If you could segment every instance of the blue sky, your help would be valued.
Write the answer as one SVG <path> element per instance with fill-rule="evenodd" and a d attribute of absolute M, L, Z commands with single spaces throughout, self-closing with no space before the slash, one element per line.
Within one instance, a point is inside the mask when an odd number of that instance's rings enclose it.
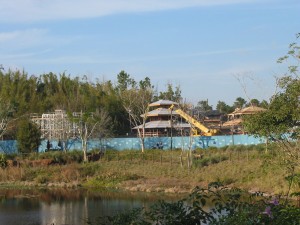
<path fill-rule="evenodd" d="M 296 40 L 296 33 L 300 33 L 300 2 L 296 0 L 125 0 L 51 0 L 0 0 L 0 63 L 7 69 L 23 69 L 30 75 L 38 75 L 49 72 L 60 73 L 66 72 L 72 76 L 87 76 L 90 81 L 97 79 L 115 81 L 118 73 L 123 69 L 138 81 L 148 76 L 159 90 L 164 90 L 168 83 L 181 87 L 183 99 L 188 102 L 196 103 L 200 100 L 208 99 L 210 104 L 215 106 L 219 99 L 231 105 L 237 97 L 262 99 L 268 99 L 275 91 L 275 76 L 279 76 L 286 71 L 286 65 L 280 65 L 275 62 L 288 51 L 288 45 Z"/>

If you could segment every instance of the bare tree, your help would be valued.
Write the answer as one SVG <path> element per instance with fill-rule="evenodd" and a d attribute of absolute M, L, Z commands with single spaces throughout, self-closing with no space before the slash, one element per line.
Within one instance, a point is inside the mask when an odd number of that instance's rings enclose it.
<path fill-rule="evenodd" d="M 122 91 L 121 97 L 123 106 L 128 114 L 131 122 L 133 126 L 137 128 L 138 136 L 140 138 L 141 144 L 141 149 L 143 153 L 145 149 L 144 137 L 145 139 L 145 126 L 147 118 L 147 115 L 149 111 L 149 106 L 148 106 L 151 101 L 153 94 L 153 92 L 151 88 L 133 88 L 131 89 Z"/>
<path fill-rule="evenodd" d="M 11 106 L 0 99 L 0 138 L 2 139 L 3 136 L 7 131 L 9 123 L 13 120 L 13 111 Z"/>
<path fill-rule="evenodd" d="M 110 133 L 110 129 L 111 119 L 106 111 L 102 110 L 97 111 L 93 113 L 89 112 L 82 112 L 77 115 L 72 117 L 72 120 L 76 126 L 78 130 L 79 138 L 81 139 L 83 152 L 84 162 L 88 162 L 87 153 L 87 145 L 88 139 L 92 138 L 93 137 L 102 137 L 107 135 Z"/>

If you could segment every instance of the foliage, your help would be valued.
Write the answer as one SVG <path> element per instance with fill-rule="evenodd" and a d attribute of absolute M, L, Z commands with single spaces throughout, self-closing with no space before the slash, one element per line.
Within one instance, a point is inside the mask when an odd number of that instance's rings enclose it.
<path fill-rule="evenodd" d="M 234 109 L 234 108 L 228 105 L 223 101 L 218 101 L 217 106 L 216 104 L 216 108 L 219 112 L 224 113 L 230 113 L 235 110 Z"/>
<path fill-rule="evenodd" d="M 0 154 L 0 167 L 3 169 L 7 167 L 7 159 L 6 154 Z"/>
<path fill-rule="evenodd" d="M 207 111 L 211 111 L 212 109 L 212 105 L 211 107 L 208 103 L 208 100 L 200 100 L 202 101 L 198 101 L 197 106 L 195 108 L 200 110 L 201 111 L 205 112 Z"/>
<path fill-rule="evenodd" d="M 282 63 L 290 59 L 296 60 L 296 65 L 290 66 L 288 68 L 288 73 L 278 79 L 278 84 L 279 91 L 271 97 L 271 101 L 266 111 L 244 118 L 244 125 L 247 132 L 256 136 L 263 136 L 270 140 L 275 142 L 282 147 L 282 149 L 285 153 L 285 159 L 293 172 L 294 167 L 300 164 L 298 155 L 299 153 L 299 147 L 294 147 L 294 142 L 299 140 L 300 134 L 300 81 L 298 71 L 298 66 L 300 54 L 300 46 L 296 43 L 292 43 L 286 56 L 282 57 L 278 60 L 278 63 Z M 298 34 L 297 38 L 299 38 Z"/>
<path fill-rule="evenodd" d="M 8 131 L 8 127 L 9 123 L 11 123 L 13 119 L 13 109 L 10 103 L 5 101 L 6 100 L 1 99 L 1 96 L 0 99 L 0 138 L 4 138 L 3 137 Z"/>
<path fill-rule="evenodd" d="M 143 225 L 158 224 L 170 224 L 179 225 L 183 224 L 190 225 L 200 224 L 221 225 L 257 225 L 264 224 L 281 225 L 279 224 L 294 225 L 299 224 L 300 218 L 300 209 L 290 204 L 284 204 L 279 197 L 270 197 L 268 198 L 262 197 L 262 193 L 255 193 L 251 195 L 242 190 L 234 188 L 232 189 L 227 188 L 217 182 L 209 183 L 208 188 L 196 187 L 188 198 L 175 202 L 170 203 L 163 201 L 155 204 L 149 209 L 135 209 L 127 213 L 123 213 L 112 217 L 106 217 L 106 220 L 97 224 L 120 224 L 120 219 L 122 219 L 122 224 L 138 224 Z"/>
<path fill-rule="evenodd" d="M 96 137 L 101 138 L 110 136 L 110 131 L 109 127 L 111 122 L 111 119 L 106 111 L 102 109 L 98 109 L 97 111 L 93 113 L 89 112 L 82 112 L 76 115 L 74 115 L 70 114 L 70 117 L 74 124 L 76 124 L 77 128 L 77 133 L 78 133 L 82 143 L 83 159 L 86 163 L 88 161 L 87 156 L 87 143 L 88 139 L 92 137 Z"/>
<path fill-rule="evenodd" d="M 178 103 L 182 101 L 181 90 L 180 86 L 179 85 L 175 87 L 175 91 L 173 85 L 170 83 L 168 83 L 167 85 L 167 89 L 168 90 L 159 92 L 159 94 L 154 96 L 154 97 L 153 101 L 157 101 L 161 99 L 164 99 L 176 102 L 178 102 Z"/>
<path fill-rule="evenodd" d="M 151 102 L 153 98 L 153 87 L 149 78 L 147 77 L 139 82 L 139 86 L 130 76 L 122 71 L 118 76 L 118 84 L 117 88 L 119 92 L 119 96 L 121 100 L 121 104 L 126 111 L 129 118 L 131 129 L 134 127 L 141 126 L 137 131 L 142 144 L 141 145 L 142 152 L 144 152 L 144 135 L 145 125 L 147 117 L 147 114 L 149 110 L 149 106 L 148 106 Z M 129 89 L 128 87 L 132 87 Z"/>
<path fill-rule="evenodd" d="M 235 107 L 233 108 L 242 108 L 246 105 L 247 101 L 243 98 L 241 97 L 240 97 L 236 98 L 236 99 L 233 106 Z"/>
<path fill-rule="evenodd" d="M 41 142 L 40 138 L 41 134 L 41 132 L 37 125 L 33 123 L 27 119 L 23 119 L 19 121 L 17 135 L 17 143 L 19 152 L 23 153 L 27 153 L 36 152 Z"/>
<path fill-rule="evenodd" d="M 15 138 L 17 125 L 14 119 L 33 113 L 39 114 L 53 111 L 58 109 L 62 109 L 68 112 L 95 112 L 99 108 L 107 112 L 111 119 L 111 124 L 109 128 L 113 135 L 124 135 L 130 132 L 133 125 L 128 113 L 124 107 L 120 107 L 124 102 L 124 97 L 130 97 L 141 96 L 149 102 L 161 99 L 166 99 L 178 102 L 182 102 L 182 92 L 180 86 L 169 83 L 159 93 L 152 83 L 149 77 L 137 81 L 130 75 L 122 70 L 117 76 L 117 83 L 111 80 L 103 81 L 98 79 L 90 82 L 86 76 L 78 77 L 80 76 L 73 77 L 67 73 L 56 74 L 51 72 L 38 75 L 28 75 L 25 71 L 13 70 L 4 71 L 0 69 L 0 120 L 4 119 L 2 124 L 0 124 L 0 137 L 2 131 L 6 131 L 4 138 Z M 233 111 L 232 107 L 225 103 L 216 107 L 222 112 L 229 113 Z M 135 113 L 139 116 L 145 112 L 140 113 L 134 108 Z M 3 130 L 1 125 L 5 125 Z"/>
<path fill-rule="evenodd" d="M 108 173 L 104 173 L 98 174 L 88 179 L 84 184 L 85 187 L 104 188 L 114 188 L 119 185 L 122 181 L 131 180 L 136 180 L 141 178 L 143 178 L 135 174 L 131 174 L 124 172 L 106 172 Z"/>
<path fill-rule="evenodd" d="M 216 164 L 223 161 L 228 160 L 228 157 L 226 156 L 212 156 L 210 157 L 205 157 L 201 159 L 195 160 L 194 159 L 193 165 L 197 167 L 202 167 L 207 166 L 212 164 Z"/>

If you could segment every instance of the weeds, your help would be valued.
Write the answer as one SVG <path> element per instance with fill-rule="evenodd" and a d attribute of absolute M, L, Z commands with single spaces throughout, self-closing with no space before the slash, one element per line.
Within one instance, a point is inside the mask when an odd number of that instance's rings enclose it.
<path fill-rule="evenodd" d="M 165 150 L 148 150 L 143 154 L 139 151 L 125 150 L 127 151 L 120 151 L 108 150 L 98 162 L 82 163 L 82 152 L 78 151 L 66 152 L 49 152 L 38 154 L 28 155 L 23 157 L 17 156 L 15 158 L 19 163 L 19 167 L 9 166 L 3 169 L 0 168 L 0 182 L 5 182 L 26 181 L 43 184 L 57 182 L 66 182 L 82 184 L 89 182 L 91 186 L 119 186 L 123 188 L 133 186 L 140 183 L 153 189 L 181 187 L 188 191 L 194 186 L 205 184 L 217 180 L 227 185 L 236 186 L 247 189 L 257 189 L 268 192 L 284 193 L 288 190 L 288 186 L 285 180 L 286 174 L 284 164 L 280 164 L 280 155 L 271 153 L 271 150 L 267 153 L 259 146 L 229 146 L 219 149 L 212 148 L 206 150 L 198 149 L 193 153 L 199 157 L 192 160 L 192 167 L 188 167 L 188 159 L 186 151 L 176 150 L 171 151 Z M 50 159 L 54 161 L 50 165 L 45 165 L 33 166 L 29 159 L 41 160 Z M 279 151 L 275 147 L 272 151 Z M 299 173 L 299 168 L 294 172 Z M 12 159 L 10 155 L 6 157 Z"/>
<path fill-rule="evenodd" d="M 275 195 L 267 198 L 262 197 L 263 193 L 255 193 L 251 195 L 247 194 L 247 191 L 235 188 L 228 188 L 217 182 L 211 182 L 207 188 L 196 187 L 189 197 L 178 201 L 169 203 L 164 201 L 159 202 L 153 205 L 149 208 L 141 208 L 130 211 L 111 217 L 110 216 L 91 224 L 129 224 L 143 224 L 147 225 L 154 224 L 200 224 L 223 225 L 238 225 L 242 224 L 246 225 L 265 224 L 279 225 L 283 224 L 290 225 L 294 225 L 299 224 L 300 218 L 300 209 L 291 204 L 287 204 Z"/>
<path fill-rule="evenodd" d="M 3 169 L 7 167 L 7 158 L 5 154 L 0 154 L 0 167 Z"/>

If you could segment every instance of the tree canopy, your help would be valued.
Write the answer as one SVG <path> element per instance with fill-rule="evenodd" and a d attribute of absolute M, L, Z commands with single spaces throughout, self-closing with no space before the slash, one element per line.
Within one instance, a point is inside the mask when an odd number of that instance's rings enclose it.
<path fill-rule="evenodd" d="M 244 121 L 244 125 L 247 132 L 254 135 L 264 137 L 279 144 L 282 148 L 281 149 L 286 152 L 285 157 L 293 171 L 295 165 L 299 165 L 299 148 L 293 146 L 300 138 L 300 82 L 298 68 L 298 64 L 300 61 L 300 46 L 295 43 L 290 45 L 290 49 L 286 55 L 278 60 L 278 63 L 282 63 L 291 58 L 294 62 L 294 66 L 288 66 L 288 72 L 282 76 L 277 80 L 278 92 L 272 96 L 270 103 L 267 110 L 255 115 L 247 116 Z M 296 37 L 299 38 L 300 34 Z"/>
<path fill-rule="evenodd" d="M 140 80 L 136 80 L 128 73 L 122 70 L 116 77 L 116 82 L 111 80 L 103 81 L 96 80 L 90 82 L 86 76 L 78 77 L 80 76 L 73 77 L 67 73 L 56 74 L 51 72 L 39 75 L 28 75 L 25 71 L 15 70 L 10 70 L 6 71 L 0 68 L 0 103 L 1 107 L 0 118 L 4 122 L 5 134 L 4 138 L 12 139 L 16 138 L 16 118 L 27 117 L 32 113 L 40 114 L 45 113 L 52 112 L 58 109 L 64 110 L 68 112 L 95 112 L 98 108 L 107 112 L 111 119 L 111 130 L 114 136 L 123 135 L 130 132 L 131 127 L 127 109 L 124 106 L 124 97 L 130 93 L 136 93 L 138 98 L 146 94 L 148 95 L 143 97 L 147 104 L 160 99 L 166 99 L 180 103 L 182 103 L 182 92 L 179 85 L 175 86 L 171 83 L 167 83 L 164 90 L 158 91 L 156 87 L 151 83 L 151 79 L 147 76 Z M 246 102 L 242 97 L 238 97 L 233 106 L 228 105 L 220 100 L 217 106 L 218 110 L 225 113 L 229 113 L 233 111 L 235 107 L 245 106 Z M 213 108 L 203 100 L 197 105 L 207 111 Z M 11 131 L 6 129 L 9 118 Z M 9 110 L 6 110 L 8 106 Z"/>

